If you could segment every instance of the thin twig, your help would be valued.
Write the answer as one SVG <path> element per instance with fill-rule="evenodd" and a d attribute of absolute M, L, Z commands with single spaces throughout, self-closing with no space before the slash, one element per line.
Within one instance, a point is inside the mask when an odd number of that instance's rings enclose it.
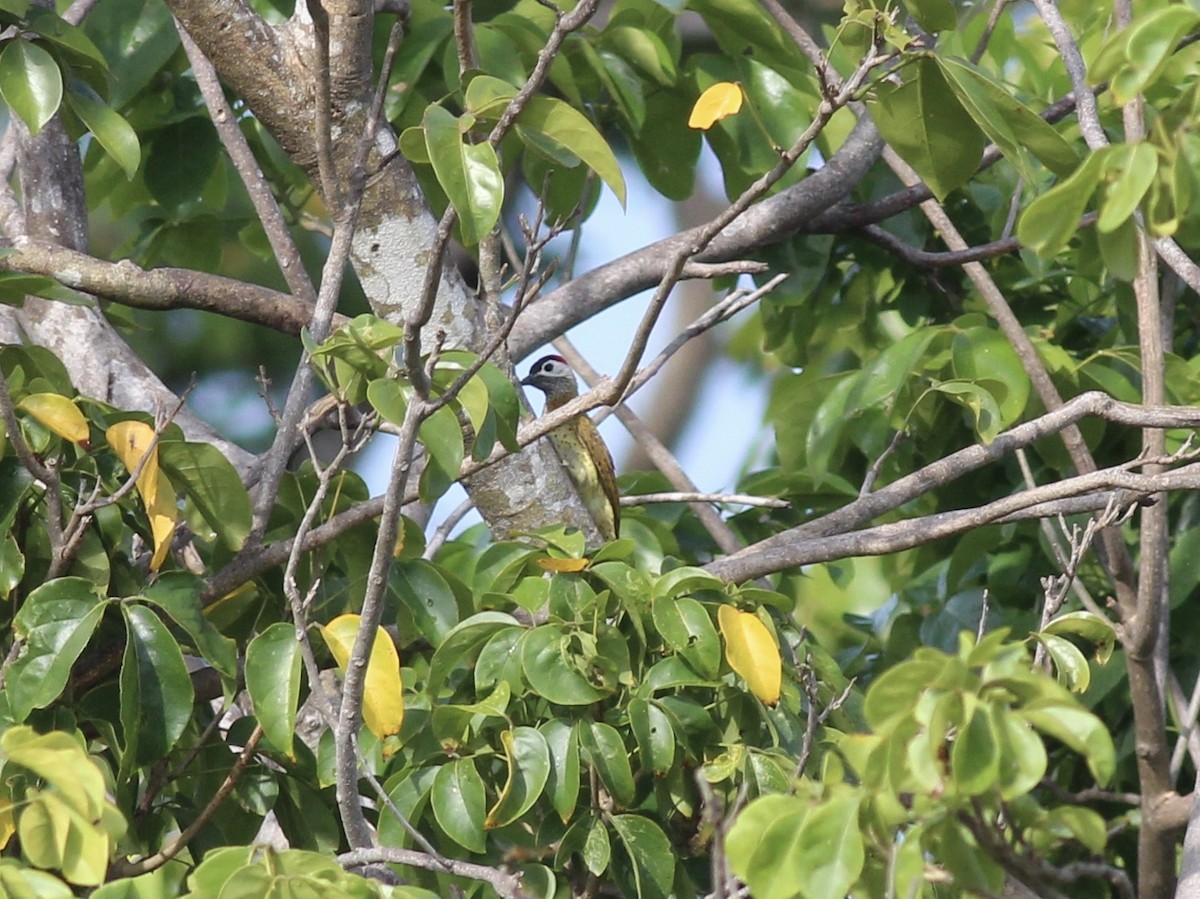
<path fill-rule="evenodd" d="M 699 504 L 734 504 L 757 507 L 785 509 L 792 507 L 789 502 L 777 498 L 735 493 L 715 493 L 676 491 L 622 496 L 619 503 L 623 506 L 634 506 L 650 504 L 680 503 Z"/>
<path fill-rule="evenodd" d="M 317 292 L 306 272 L 298 249 L 292 238 L 286 222 L 247 141 L 238 124 L 236 115 L 226 99 L 215 68 L 196 44 L 180 22 L 176 19 L 176 28 L 211 118 L 256 211 L 281 272 L 293 295 L 311 304 L 317 302 Z"/>
<path fill-rule="evenodd" d="M 389 847 L 374 847 L 350 850 L 337 856 L 338 863 L 347 869 L 376 864 L 395 864 L 436 871 L 445 871 L 445 861 L 451 863 L 453 875 L 487 883 L 504 899 L 533 899 L 520 885 L 520 877 L 503 869 L 452 859 L 448 860 L 431 856 L 414 850 Z"/>
<path fill-rule="evenodd" d="M 475 506 L 474 501 L 469 497 L 446 516 L 445 520 L 440 524 L 428 541 L 421 557 L 427 560 L 431 560 L 446 542 L 450 534 L 459 523 Z"/>
<path fill-rule="evenodd" d="M 207 824 L 232 792 L 254 755 L 257 746 L 263 735 L 262 725 L 256 725 L 226 778 L 193 822 L 162 850 L 135 862 L 127 862 L 119 859 L 112 864 L 113 869 L 122 877 L 133 877 L 155 870 L 175 858 Z"/>

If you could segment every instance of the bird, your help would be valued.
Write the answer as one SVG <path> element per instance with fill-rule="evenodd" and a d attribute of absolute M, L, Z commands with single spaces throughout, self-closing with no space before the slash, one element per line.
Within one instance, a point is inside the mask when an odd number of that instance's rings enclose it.
<path fill-rule="evenodd" d="M 591 419 L 586 415 L 580 414 L 547 434 L 594 521 L 601 536 L 605 542 L 616 539 L 619 533 L 620 517 L 619 495 L 612 456 Z M 540 389 L 546 396 L 545 413 L 551 413 L 579 395 L 575 373 L 564 358 L 558 355 L 547 355 L 537 360 L 520 384 Z"/>

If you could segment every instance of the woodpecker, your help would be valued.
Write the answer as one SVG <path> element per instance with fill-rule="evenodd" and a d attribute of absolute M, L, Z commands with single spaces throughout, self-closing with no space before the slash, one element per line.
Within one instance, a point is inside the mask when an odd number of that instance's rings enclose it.
<path fill-rule="evenodd" d="M 548 435 L 604 540 L 613 540 L 618 536 L 620 515 L 619 496 L 612 457 L 590 417 L 580 415 L 551 431 Z M 575 374 L 563 357 L 556 355 L 548 355 L 535 362 L 528 376 L 520 383 L 540 389 L 546 396 L 545 412 L 549 413 L 579 396 Z"/>

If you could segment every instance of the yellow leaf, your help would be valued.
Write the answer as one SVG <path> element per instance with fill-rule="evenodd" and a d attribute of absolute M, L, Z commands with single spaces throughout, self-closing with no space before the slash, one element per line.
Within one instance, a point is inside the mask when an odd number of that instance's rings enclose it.
<path fill-rule="evenodd" d="M 144 456 L 148 456 L 137 478 L 136 485 L 149 519 L 154 546 L 154 554 L 149 568 L 156 572 L 165 559 L 170 548 L 171 538 L 178 519 L 178 508 L 175 501 L 175 491 L 169 479 L 158 467 L 157 450 L 151 450 L 154 433 L 153 428 L 139 421 L 130 420 L 117 423 L 106 429 L 106 439 L 128 471 L 134 473 Z"/>
<path fill-rule="evenodd" d="M 718 622 L 726 643 L 726 657 L 732 669 L 744 679 L 752 693 L 767 705 L 774 706 L 779 700 L 781 688 L 781 658 L 779 648 L 769 629 L 754 614 L 740 611 L 729 605 L 721 605 L 718 611 Z"/>
<path fill-rule="evenodd" d="M 536 560 L 536 564 L 544 570 L 557 573 L 575 573 L 585 570 L 588 566 L 589 560 L 585 558 L 578 559 L 545 557 Z"/>
<path fill-rule="evenodd" d="M 399 655 L 392 639 L 382 628 L 378 628 L 367 664 L 363 696 L 363 720 L 372 733 L 381 738 L 398 733 L 403 722 L 404 710 Z M 321 627 L 321 632 L 340 669 L 344 672 L 354 646 L 361 618 L 356 614 L 345 614 Z"/>
<path fill-rule="evenodd" d="M 58 436 L 87 448 L 89 443 L 89 429 L 87 421 L 72 400 L 60 394 L 52 393 L 38 393 L 27 395 L 16 408 L 27 413 Z"/>
<path fill-rule="evenodd" d="M 743 101 L 743 91 L 739 84 L 732 82 L 717 82 L 705 90 L 697 100 L 689 117 L 688 126 L 694 129 L 707 130 L 719 121 L 740 111 Z"/>

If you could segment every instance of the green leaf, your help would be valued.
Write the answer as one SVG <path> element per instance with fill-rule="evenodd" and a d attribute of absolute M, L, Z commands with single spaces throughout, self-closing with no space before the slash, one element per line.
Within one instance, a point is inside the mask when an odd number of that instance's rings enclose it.
<path fill-rule="evenodd" d="M 126 755 L 121 768 L 126 771 L 128 760 L 140 765 L 159 762 L 166 757 L 186 728 L 191 718 L 194 693 L 189 673 L 179 646 L 164 623 L 153 610 L 139 603 L 122 603 L 122 609 L 127 629 L 127 642 L 120 675 L 121 703 L 121 719 L 126 735 Z"/>
<path fill-rule="evenodd" d="M 655 125 L 651 128 L 644 128 L 629 138 L 640 169 L 652 186 L 670 200 L 681 201 L 691 197 L 695 188 L 696 167 L 703 141 L 700 131 L 687 127 L 691 105 L 687 96 L 681 91 L 655 91 L 646 96 L 646 119 Z"/>
<path fill-rule="evenodd" d="M 94 307 L 96 302 L 92 297 L 67 287 L 49 276 L 33 275 L 17 272 L 2 272 L 0 276 L 0 303 L 21 307 L 27 295 L 34 295 L 69 304 Z"/>
<path fill-rule="evenodd" d="M 1087 661 L 1080 650 L 1072 643 L 1064 638 L 1048 633 L 1043 632 L 1032 635 L 1045 646 L 1054 665 L 1056 677 L 1061 684 L 1073 692 L 1085 692 L 1090 684 L 1090 669 Z"/>
<path fill-rule="evenodd" d="M 252 640 L 246 650 L 245 679 L 256 717 L 271 745 L 290 758 L 295 758 L 293 745 L 302 674 L 302 662 L 294 625 L 280 621 L 271 625 Z"/>
<path fill-rule="evenodd" d="M 702 569 L 694 566 L 682 566 L 665 573 L 655 581 L 653 587 L 653 599 L 678 597 L 703 590 L 723 591 L 725 585 L 721 581 Z"/>
<path fill-rule="evenodd" d="M 429 452 L 429 462 L 421 476 L 419 493 L 422 499 L 428 502 L 440 497 L 458 477 L 465 451 L 461 427 L 453 409 L 448 405 L 440 408 L 422 422 L 418 430 L 420 440 Z"/>
<path fill-rule="evenodd" d="M 1115 768 L 1115 752 L 1111 735 L 1099 718 L 1084 709 L 1072 706 L 1065 706 L 1052 700 L 1041 700 L 1021 708 L 1020 713 L 1032 726 L 1043 733 L 1053 737 L 1085 757 L 1092 775 L 1100 785 L 1107 784 L 1112 778 Z"/>
<path fill-rule="evenodd" d="M 1022 214 L 1017 230 L 1018 240 L 1044 258 L 1051 258 L 1065 248 L 1078 231 L 1079 220 L 1098 185 L 1106 163 L 1106 150 L 1101 150 L 1089 155 L 1070 177 L 1033 200 Z"/>
<path fill-rule="evenodd" d="M 422 121 L 427 149 L 437 178 L 458 216 L 462 240 L 467 246 L 475 245 L 492 230 L 499 218 L 504 196 L 504 180 L 494 148 L 488 143 L 467 143 L 461 121 L 442 107 L 431 104 L 426 110 Z"/>
<path fill-rule="evenodd" d="M 991 790 L 999 776 L 999 757 L 993 723 L 986 704 L 973 703 L 974 708 L 954 740 L 951 755 L 951 769 L 957 790 L 968 796 L 980 795 Z"/>
<path fill-rule="evenodd" d="M 478 613 L 458 623 L 445 633 L 430 662 L 430 670 L 426 689 L 431 698 L 436 699 L 441 688 L 452 671 L 474 654 L 495 634 L 500 631 L 519 627 L 517 620 L 507 613 L 489 610 Z"/>
<path fill-rule="evenodd" d="M 484 784 L 471 759 L 463 758 L 442 766 L 438 771 L 433 783 L 431 801 L 434 815 L 439 825 L 453 841 L 473 852 L 483 852 L 486 847 L 484 824 L 486 810 Z"/>
<path fill-rule="evenodd" d="M 1098 55 L 1089 73 L 1089 79 L 1096 83 L 1109 80 L 1114 100 L 1118 105 L 1126 105 L 1158 79 L 1164 73 L 1179 40 L 1195 28 L 1200 17 L 1196 11 L 1184 5 L 1170 5 L 1140 14 L 1129 28 L 1114 35 Z"/>
<path fill-rule="evenodd" d="M 804 894 L 807 899 L 842 899 L 858 879 L 865 860 L 863 840 L 858 814 L 861 797 L 857 791 L 846 790 L 837 792 L 806 815 L 800 828 L 797 840 L 795 860 L 804 875 Z"/>
<path fill-rule="evenodd" d="M 629 808 L 635 799 L 635 787 L 628 752 L 619 732 L 609 724 L 594 721 L 580 731 L 581 744 L 586 751 L 602 782 L 618 806 Z"/>
<path fill-rule="evenodd" d="M 660 597 L 653 602 L 651 609 L 655 628 L 666 644 L 688 662 L 691 667 L 704 678 L 711 680 L 716 678 L 720 670 L 721 656 L 720 640 L 707 610 L 697 601 L 689 597 L 672 598 Z"/>
<path fill-rule="evenodd" d="M 185 204 L 198 201 L 215 169 L 220 157 L 220 142 L 214 127 L 208 119 L 196 115 L 169 124 L 155 132 L 149 141 L 143 175 L 143 181 L 155 199 L 172 214 Z"/>
<path fill-rule="evenodd" d="M 508 770 L 508 776 L 495 805 L 488 813 L 484 826 L 487 830 L 505 826 L 521 818 L 540 797 L 547 783 L 551 767 L 549 746 L 543 735 L 537 729 L 521 726 L 502 732 L 501 738 Z"/>
<path fill-rule="evenodd" d="M 660 777 L 666 775 L 674 763 L 675 757 L 675 738 L 669 717 L 658 706 L 640 698 L 634 698 L 629 701 L 628 710 L 630 725 L 636 739 L 643 768 Z"/>
<path fill-rule="evenodd" d="M 1104 264 L 1114 278 L 1131 283 L 1137 276 L 1139 268 L 1138 249 L 1139 244 L 1137 223 L 1134 217 L 1130 216 L 1112 230 L 1108 231 L 1096 230 L 1095 237 Z"/>
<path fill-rule="evenodd" d="M 1058 635 L 1068 634 L 1077 636 L 1096 645 L 1096 659 L 1103 666 L 1110 658 L 1116 639 L 1116 633 L 1112 624 L 1096 614 L 1086 611 L 1078 611 L 1061 615 L 1055 618 L 1043 629 L 1042 633 Z"/>
<path fill-rule="evenodd" d="M 975 427 L 983 443 L 990 443 L 1002 429 L 1003 421 L 999 405 L 994 394 L 980 384 L 968 381 L 957 380 L 939 382 L 931 386 L 930 390 L 943 394 L 972 413 Z"/>
<path fill-rule="evenodd" d="M 141 149 L 137 134 L 125 119 L 102 102 L 75 90 L 70 90 L 66 97 L 69 106 L 108 153 L 124 171 L 128 179 L 132 179 L 136 174 L 141 162 Z"/>
<path fill-rule="evenodd" d="M 436 776 L 441 767 L 423 767 L 413 771 L 406 771 L 388 780 L 385 786 L 391 804 L 410 824 L 419 821 Z M 379 829 L 380 840 L 383 845 L 404 848 L 411 842 L 412 838 L 397 816 L 389 812 L 380 816 Z"/>
<path fill-rule="evenodd" d="M 579 749 L 578 726 L 560 718 L 554 718 L 544 722 L 539 726 L 549 750 L 550 770 L 545 789 L 550 796 L 553 807 L 565 825 L 571 818 L 576 806 L 580 789 L 580 775 L 581 769 Z"/>
<path fill-rule="evenodd" d="M 25 640 L 24 650 L 8 668 L 4 682 L 13 721 L 24 721 L 32 709 L 46 707 L 61 695 L 67 684 L 72 667 L 86 647 L 99 622 L 108 603 L 96 595 L 95 584 L 80 578 L 63 578 L 45 582 L 31 592 L 17 613 L 13 622 L 15 632 Z"/>
<path fill-rule="evenodd" d="M 999 784 L 1001 797 L 1009 802 L 1035 788 L 1046 773 L 1047 755 L 1042 740 L 1028 723 L 1006 705 L 994 702 L 990 709 L 995 726 L 1000 758 Z"/>
<path fill-rule="evenodd" d="M 525 632 L 520 642 L 520 654 L 522 669 L 531 688 L 537 693 L 552 702 L 564 705 L 586 705 L 605 697 L 609 692 L 589 682 L 582 672 L 591 663 L 580 641 L 580 634 L 554 624 L 546 624 Z"/>
<path fill-rule="evenodd" d="M 248 492 L 237 471 L 222 452 L 211 444 L 169 440 L 161 440 L 158 447 L 159 464 L 168 475 L 176 488 L 184 491 L 204 519 L 213 529 L 228 549 L 235 552 L 241 549 L 252 525 L 252 509 Z"/>
<path fill-rule="evenodd" d="M 398 426 L 403 424 L 413 391 L 409 384 L 390 377 L 373 379 L 367 386 L 366 397 L 371 406 L 387 421 Z"/>
<path fill-rule="evenodd" d="M 939 200 L 971 179 L 979 166 L 985 142 L 983 133 L 952 91 L 935 60 L 923 56 L 912 65 L 910 77 L 899 85 L 884 81 L 877 88 L 870 112 L 881 134 L 899 155 L 909 163 Z"/>
<path fill-rule="evenodd" d="M 205 616 L 198 599 L 203 585 L 198 577 L 185 572 L 166 572 L 143 590 L 142 597 L 160 608 L 186 632 L 198 652 L 219 672 L 229 689 L 235 687 L 238 676 L 237 661 L 237 643 L 223 635 Z"/>
<path fill-rule="evenodd" d="M 670 51 L 660 37 L 650 29 L 610 24 L 601 35 L 601 45 L 613 51 L 639 71 L 643 75 L 662 86 L 671 86 L 677 77 L 675 64 Z"/>
<path fill-rule="evenodd" d="M 1061 836 L 1068 836 L 1080 841 L 1088 850 L 1097 855 L 1102 855 L 1107 845 L 1108 831 L 1108 824 L 1103 816 L 1091 809 L 1075 806 L 1060 806 L 1048 810 L 1044 821 L 1040 821 L 1033 833 L 1032 843 L 1035 850 L 1044 851 L 1053 849 Z"/>
<path fill-rule="evenodd" d="M 726 838 L 726 850 L 731 870 L 748 885 L 755 899 L 792 899 L 802 894 L 798 878 L 804 871 L 799 866 L 799 837 L 807 810 L 797 797 L 786 795 L 767 795 L 754 800 L 738 815 Z"/>
<path fill-rule="evenodd" d="M 521 409 L 519 395 L 510 378 L 492 363 L 486 363 L 476 375 L 487 387 L 489 402 L 489 414 L 494 417 L 496 428 L 496 436 L 503 447 L 511 452 L 519 449 L 516 437 Z"/>
<path fill-rule="evenodd" d="M 1143 142 L 1131 146 L 1127 144 L 1119 148 L 1121 152 L 1110 160 L 1109 171 L 1120 168 L 1116 180 L 1107 187 L 1097 223 L 1097 229 L 1103 233 L 1113 232 L 1132 217 L 1154 180 L 1158 165 L 1158 153 L 1151 144 Z"/>
<path fill-rule="evenodd" d="M 610 822 L 619 844 L 633 864 L 626 867 L 614 865 L 614 872 L 626 885 L 625 895 L 633 895 L 642 899 L 665 899 L 672 894 L 675 875 L 675 853 L 670 842 L 657 823 L 648 818 L 631 814 L 613 815 Z"/>
<path fill-rule="evenodd" d="M 999 412 L 998 428 L 1002 429 L 1012 426 L 1020 419 L 1026 408 L 1031 390 L 1030 379 L 1010 342 L 997 330 L 984 326 L 964 329 L 956 333 L 952 345 L 953 370 L 956 377 L 974 381 L 989 388 L 989 393 L 996 401 Z"/>
<path fill-rule="evenodd" d="M 955 5 L 949 0 L 906 0 L 906 5 L 922 29 L 931 33 L 953 30 L 957 27 L 957 17 Z"/>
<path fill-rule="evenodd" d="M 406 646 L 419 639 L 428 641 L 436 648 L 440 647 L 453 628 L 458 624 L 459 612 L 458 603 L 453 590 L 436 566 L 422 559 L 411 559 L 396 563 L 391 569 L 389 583 L 390 590 L 400 601 L 397 617 L 401 647 Z"/>
<path fill-rule="evenodd" d="M 534 96 L 516 119 L 519 124 L 574 154 L 593 170 L 609 187 L 624 207 L 626 200 L 626 185 L 619 163 L 608 144 L 587 118 L 564 102 L 551 97 Z"/>
<path fill-rule="evenodd" d="M 7 42 L 0 54 L 0 95 L 23 121 L 31 133 L 36 135 L 57 111 L 63 96 L 62 74 L 57 64 L 48 52 L 30 41 L 17 37 Z"/>
<path fill-rule="evenodd" d="M 1079 163 L 1079 157 L 1070 144 L 1049 124 L 1036 113 L 1016 99 L 1010 91 L 977 67 L 963 60 L 938 56 L 936 60 L 948 84 L 967 112 L 989 138 L 1018 169 L 1028 181 L 1033 178 L 1025 161 L 1027 152 L 1033 153 L 1046 167 L 1059 176 L 1068 176 Z"/>

